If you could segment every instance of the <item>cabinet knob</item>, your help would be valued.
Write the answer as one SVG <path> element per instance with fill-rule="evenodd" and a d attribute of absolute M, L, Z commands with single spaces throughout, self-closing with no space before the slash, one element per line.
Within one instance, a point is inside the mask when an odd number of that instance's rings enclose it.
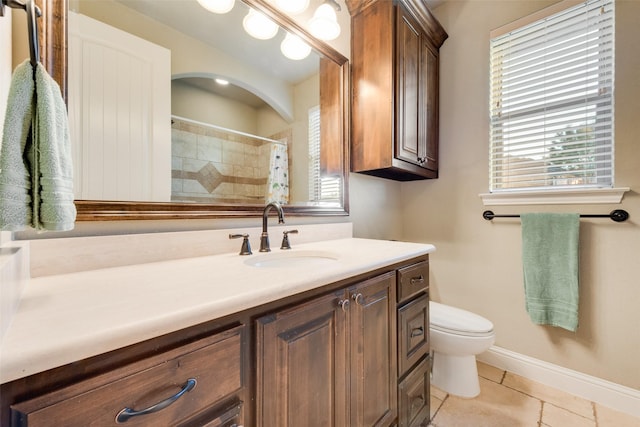
<path fill-rule="evenodd" d="M 363 305 L 363 296 L 361 293 L 357 293 L 357 294 L 352 295 L 352 298 L 357 305 Z"/>
<path fill-rule="evenodd" d="M 338 305 L 342 308 L 343 312 L 346 312 L 348 310 L 349 304 L 349 300 L 347 299 L 341 299 L 340 301 L 339 299 Z"/>

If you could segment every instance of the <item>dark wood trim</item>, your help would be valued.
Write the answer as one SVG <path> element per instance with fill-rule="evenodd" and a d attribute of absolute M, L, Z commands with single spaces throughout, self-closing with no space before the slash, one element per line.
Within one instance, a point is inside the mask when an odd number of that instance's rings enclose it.
<path fill-rule="evenodd" d="M 262 216 L 263 205 L 198 204 L 165 202 L 132 202 L 118 201 L 76 200 L 77 221 L 159 220 L 237 218 Z M 349 196 L 348 192 L 350 132 L 349 99 L 349 60 L 325 43 L 314 38 L 305 30 L 290 18 L 280 13 L 265 0 L 242 0 L 267 14 L 277 23 L 307 41 L 311 47 L 340 66 L 342 78 L 341 89 L 343 117 L 342 121 L 343 169 L 344 194 L 341 207 L 310 206 L 285 206 L 286 214 L 296 216 L 347 216 L 349 212 Z M 39 33 L 41 61 L 60 86 L 63 98 L 67 100 L 67 22 L 68 0 L 36 0 L 36 4 L 41 8 L 43 15 L 39 20 Z"/>
<path fill-rule="evenodd" d="M 360 12 L 373 3 L 378 0 L 345 0 L 346 5 L 349 12 L 351 16 L 352 16 Z"/>
<path fill-rule="evenodd" d="M 428 8 L 424 0 L 401 0 L 406 6 L 408 10 L 412 13 L 419 23 L 422 23 L 421 27 L 428 36 L 428 40 L 432 43 L 436 50 L 440 48 L 444 42 L 448 37 L 448 35 L 442 26 L 436 19 Z"/>
<path fill-rule="evenodd" d="M 231 205 L 197 204 L 162 202 L 135 202 L 76 200 L 75 203 L 77 211 L 77 221 L 108 221 L 131 220 L 162 220 L 185 219 L 213 219 L 256 217 L 262 216 L 264 205 Z M 343 216 L 348 214 L 346 209 L 338 207 L 298 206 L 292 206 L 284 205 L 284 209 L 287 216 Z"/>
<path fill-rule="evenodd" d="M 68 4 L 67 0 L 35 0 L 36 4 L 40 7 L 42 14 L 41 18 L 37 20 L 39 36 L 40 58 L 41 62 L 60 87 L 63 98 L 67 100 L 67 16 Z"/>

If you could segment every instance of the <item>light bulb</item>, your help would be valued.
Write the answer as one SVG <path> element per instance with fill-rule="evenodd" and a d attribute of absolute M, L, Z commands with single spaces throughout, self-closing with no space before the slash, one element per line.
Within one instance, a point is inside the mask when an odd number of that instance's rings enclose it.
<path fill-rule="evenodd" d="M 299 37 L 287 32 L 285 38 L 281 44 L 281 50 L 284 55 L 288 58 L 294 60 L 299 60 L 303 59 L 307 57 L 311 51 L 311 47 Z"/>
<path fill-rule="evenodd" d="M 200 5 L 206 9 L 214 13 L 223 14 L 227 13 L 232 10 L 234 6 L 235 0 L 197 0 Z"/>
<path fill-rule="evenodd" d="M 312 35 L 322 40 L 332 40 L 338 37 L 341 30 L 337 20 L 336 12 L 333 6 L 324 2 L 315 11 L 313 16 L 309 22 L 309 30 Z"/>
<path fill-rule="evenodd" d="M 275 2 L 278 9 L 286 13 L 293 14 L 299 14 L 305 11 L 309 5 L 309 0 L 276 0 Z"/>
<path fill-rule="evenodd" d="M 243 26 L 247 33 L 256 39 L 265 40 L 273 38 L 276 34 L 279 28 L 277 24 L 263 14 L 251 8 L 243 20 Z"/>

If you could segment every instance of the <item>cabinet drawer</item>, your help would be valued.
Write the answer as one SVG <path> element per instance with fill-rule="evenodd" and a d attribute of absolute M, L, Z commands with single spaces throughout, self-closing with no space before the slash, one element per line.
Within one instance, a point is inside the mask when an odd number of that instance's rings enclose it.
<path fill-rule="evenodd" d="M 429 351 L 429 320 L 428 311 L 429 299 L 426 294 L 407 304 L 398 310 L 398 323 L 399 327 L 398 338 L 399 342 L 398 349 L 398 361 L 399 377 L 401 377 Z"/>
<path fill-rule="evenodd" d="M 12 414 L 13 426 L 43 426 L 58 425 L 67 427 L 92 425 L 109 426 L 174 425 L 203 411 L 225 398 L 240 390 L 243 386 L 242 365 L 243 325 L 153 357 L 154 365 L 145 360 L 126 366 L 37 398 L 13 405 Z M 131 415 L 157 405 L 159 410 L 137 415 Z M 120 422 L 115 421 L 120 416 Z"/>
<path fill-rule="evenodd" d="M 428 261 L 424 261 L 413 265 L 399 269 L 398 272 L 398 292 L 397 294 L 398 302 L 401 303 L 409 299 L 418 293 L 424 291 L 428 288 L 428 278 L 429 276 Z"/>
<path fill-rule="evenodd" d="M 430 357 L 427 356 L 399 385 L 399 427 L 415 427 L 428 426 L 430 419 L 430 382 L 429 378 L 430 370 Z"/>

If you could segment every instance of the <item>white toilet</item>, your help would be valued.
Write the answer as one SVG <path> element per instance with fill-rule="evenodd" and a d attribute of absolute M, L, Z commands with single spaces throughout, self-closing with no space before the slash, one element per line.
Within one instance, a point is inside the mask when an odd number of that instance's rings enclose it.
<path fill-rule="evenodd" d="M 429 304 L 431 349 L 433 358 L 433 362 L 431 383 L 438 388 L 453 395 L 468 398 L 476 397 L 480 392 L 479 382 L 476 361 L 476 355 L 488 350 L 495 340 L 495 335 L 492 322 L 479 315 L 468 311 L 431 301 Z"/>

